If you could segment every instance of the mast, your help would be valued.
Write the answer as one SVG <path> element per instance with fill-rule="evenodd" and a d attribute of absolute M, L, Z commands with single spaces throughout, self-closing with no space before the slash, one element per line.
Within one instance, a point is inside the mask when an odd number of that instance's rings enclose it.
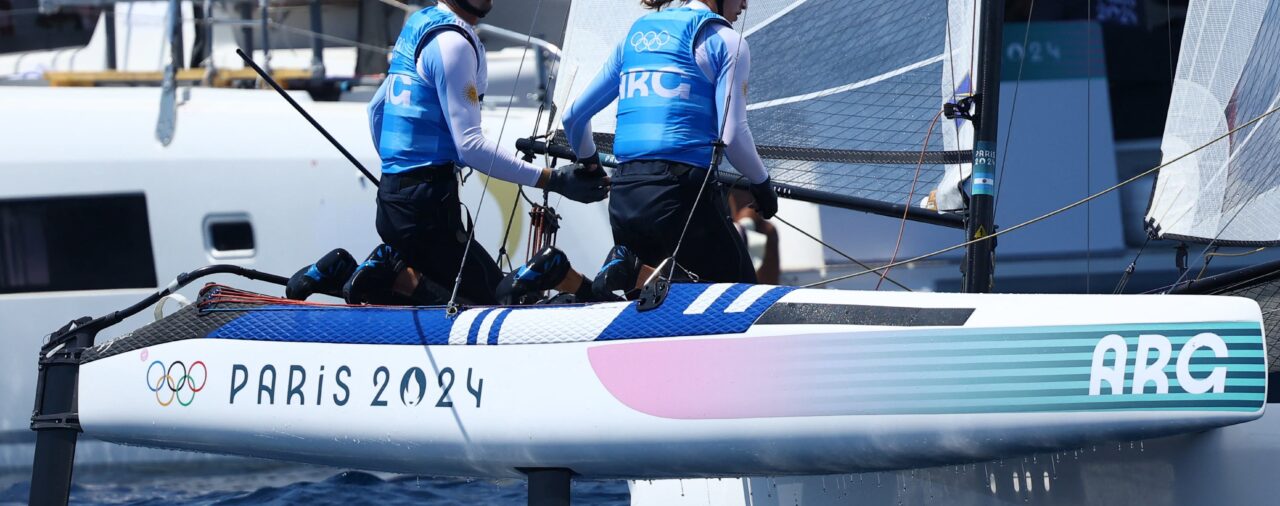
<path fill-rule="evenodd" d="M 981 17 L 979 31 L 978 67 L 976 76 L 978 113 L 974 119 L 974 159 L 970 187 L 969 215 L 966 225 L 966 241 L 987 236 L 994 232 L 994 208 L 997 135 L 1002 48 L 1003 19 L 1005 7 L 1005 0 L 981 0 Z M 992 291 L 994 264 L 994 241 L 982 241 L 967 246 L 963 269 L 963 285 L 965 293 L 984 293 Z"/>

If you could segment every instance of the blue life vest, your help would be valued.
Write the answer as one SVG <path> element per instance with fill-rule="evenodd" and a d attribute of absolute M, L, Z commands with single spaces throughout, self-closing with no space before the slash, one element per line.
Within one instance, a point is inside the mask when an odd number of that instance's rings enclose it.
<path fill-rule="evenodd" d="M 402 173 L 422 166 L 461 162 L 451 135 L 445 111 L 439 100 L 435 84 L 423 80 L 418 74 L 416 64 L 420 53 L 434 36 L 446 30 L 458 31 L 476 48 L 478 65 L 482 70 L 484 62 L 474 40 L 456 15 L 438 8 L 430 8 L 413 13 L 406 22 L 393 49 L 387 77 L 369 104 L 371 131 L 382 162 L 382 173 L 387 174 Z"/>
<path fill-rule="evenodd" d="M 716 110 L 716 81 L 706 78 L 696 61 L 694 43 L 701 30 L 712 23 L 730 24 L 721 17 L 709 11 L 686 8 L 664 10 L 644 16 L 634 23 L 623 44 L 622 70 L 615 135 L 614 154 L 622 162 L 637 160 L 669 160 L 702 167 L 710 166 L 714 146 L 719 136 L 719 119 Z"/>

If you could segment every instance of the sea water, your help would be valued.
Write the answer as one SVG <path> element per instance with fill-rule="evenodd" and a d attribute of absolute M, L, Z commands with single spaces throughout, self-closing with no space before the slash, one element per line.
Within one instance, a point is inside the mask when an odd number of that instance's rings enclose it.
<path fill-rule="evenodd" d="M 176 465 L 97 466 L 86 469 L 76 468 L 71 497 L 71 504 L 102 505 L 152 505 L 327 504 L 348 506 L 366 504 L 513 505 L 527 503 L 527 487 L 523 480 L 474 480 L 425 477 L 345 470 L 325 467 L 237 459 L 226 461 Z M 624 505 L 630 503 L 626 481 L 609 481 L 577 481 L 573 482 L 572 499 L 577 504 Z M 30 488 L 30 471 L 0 471 L 0 505 L 26 504 Z"/>

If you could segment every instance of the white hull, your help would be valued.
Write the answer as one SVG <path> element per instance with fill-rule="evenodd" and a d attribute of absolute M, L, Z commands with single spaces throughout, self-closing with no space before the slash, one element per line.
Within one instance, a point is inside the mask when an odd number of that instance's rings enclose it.
<path fill-rule="evenodd" d="M 447 322 L 438 310 L 298 308 L 283 306 L 227 313 L 233 320 L 187 336 L 166 336 L 149 329 L 96 347 L 80 370 L 79 413 L 86 435 L 109 441 L 409 473 L 483 477 L 520 477 L 522 468 L 564 467 L 591 478 L 820 474 L 927 467 L 1070 449 L 1113 440 L 1140 440 L 1246 422 L 1262 415 L 1265 359 L 1257 305 L 1248 299 L 1180 296 L 986 296 L 797 290 L 773 302 L 765 295 L 720 285 L 677 285 L 682 291 L 656 312 L 642 313 L 625 304 L 548 308 L 472 309 Z M 1119 338 L 1132 357 L 1141 338 L 1159 333 L 1173 346 L 1159 371 L 1173 386 L 1168 392 L 1134 393 L 1132 381 L 1117 389 L 1100 379 L 1119 366 L 1107 342 Z M 937 312 L 972 307 L 964 321 L 924 327 L 886 320 L 874 325 L 786 323 L 776 308 L 817 308 L 842 316 L 864 310 Z M 753 322 L 743 331 L 709 331 L 699 325 L 736 317 Z M 1194 381 L 1212 381 L 1221 368 L 1223 385 L 1196 394 Z M 410 317 L 417 335 L 401 335 L 394 322 Z M 996 384 L 968 384 L 957 378 L 998 375 Z M 733 302 L 753 296 L 764 302 L 747 302 L 733 315 Z M 1221 352 L 1195 346 L 1223 340 Z M 635 338 L 634 332 L 660 332 L 665 337 Z M 1085 382 L 1050 376 L 1084 374 Z M 1004 345 L 1004 352 L 971 353 Z M 705 332 L 671 334 L 698 327 Z"/>
<path fill-rule="evenodd" d="M 379 241 L 374 226 L 374 189 L 349 163 L 272 91 L 192 89 L 190 102 L 179 107 L 176 140 L 166 148 L 153 139 L 160 91 L 146 88 L 52 88 L 4 87 L 0 102 L 6 118 L 0 122 L 0 138 L 21 145 L 0 161 L 0 200 L 88 197 L 102 195 L 139 194 L 145 196 L 156 280 L 163 284 L 182 272 L 211 263 L 229 263 L 286 276 L 337 246 L 362 259 Z M 7 352 L 0 355 L 0 370 L 5 371 L 0 395 L 0 468 L 31 466 L 34 436 L 29 428 L 36 376 L 35 358 L 43 336 L 75 317 L 103 315 L 134 303 L 157 287 L 127 289 L 0 294 L 0 338 Z M 362 103 L 313 103 L 303 94 L 294 96 L 376 175 L 379 163 L 368 136 L 366 114 Z M 556 206 L 567 218 L 558 240 L 577 262 L 595 265 L 606 251 L 596 240 L 609 229 L 604 211 L 564 201 Z M 510 185 L 494 183 L 478 213 L 483 177 L 476 175 L 464 186 L 462 198 L 476 215 L 479 241 L 493 252 L 500 241 L 515 192 Z M 250 255 L 223 255 L 210 249 L 206 236 L 206 219 L 223 216 L 241 216 L 254 226 L 255 251 Z M 78 451 L 82 464 L 184 459 L 187 455 L 146 454 L 89 442 Z M 515 138 L 530 133 L 535 111 L 513 109 L 501 144 L 513 147 Z M 521 207 L 508 249 L 521 259 L 528 212 Z M 104 332 L 101 341 L 152 321 L 149 311 Z M 486 134 L 497 136 L 505 110 L 485 110 Z M 279 287 L 249 282 L 244 287 L 278 295 Z M 181 292 L 193 299 L 196 286 Z"/>

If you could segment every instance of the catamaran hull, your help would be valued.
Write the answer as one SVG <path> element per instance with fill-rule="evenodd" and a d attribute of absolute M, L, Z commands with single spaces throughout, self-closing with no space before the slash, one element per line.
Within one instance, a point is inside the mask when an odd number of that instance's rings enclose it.
<path fill-rule="evenodd" d="M 750 295 L 742 285 L 678 285 L 662 309 L 641 314 L 628 304 L 537 308 L 474 308 L 451 320 L 432 309 L 240 308 L 184 338 L 166 337 L 148 328 L 91 350 L 80 369 L 79 412 L 85 433 L 108 441 L 409 473 L 485 477 L 519 477 L 526 468 L 568 468 L 582 476 L 642 478 L 842 473 L 935 466 L 1070 449 L 1102 441 L 1146 439 L 1245 422 L 1261 416 L 1265 394 L 1265 352 L 1257 305 L 1246 299 L 1219 297 L 1141 297 L 902 295 L 772 288 Z M 169 316 L 178 319 L 218 318 L 215 306 Z M 1024 310 L 999 327 L 986 322 L 1011 308 Z M 385 343 L 368 342 L 369 325 L 384 330 Z M 1042 317 L 1051 325 L 1025 326 L 1020 321 Z M 740 332 L 726 322 L 729 317 L 748 322 Z M 1142 374 L 1142 387 L 1134 390 L 1134 370 Z M 644 339 L 625 335 L 681 333 Z M 316 317 L 331 324 L 315 333 Z"/>

